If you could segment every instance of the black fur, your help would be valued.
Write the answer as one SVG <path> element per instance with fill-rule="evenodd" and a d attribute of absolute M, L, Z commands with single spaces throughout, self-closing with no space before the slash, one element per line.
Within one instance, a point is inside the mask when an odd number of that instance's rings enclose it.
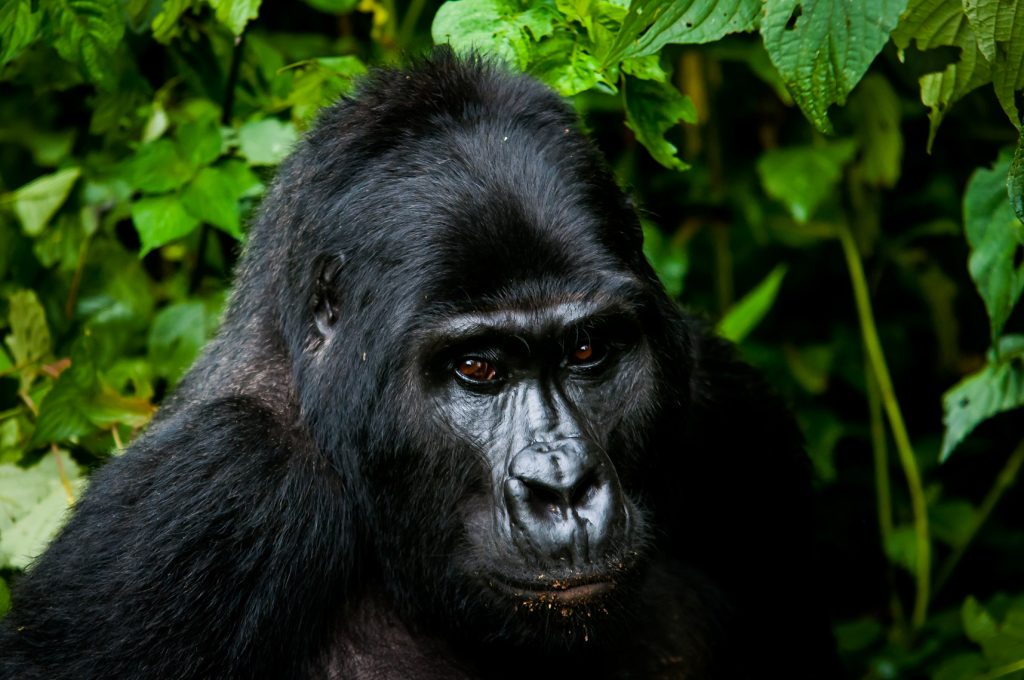
<path fill-rule="evenodd" d="M 827 625 L 814 601 L 809 535 L 809 482 L 800 439 L 790 415 L 732 350 L 671 304 L 641 254 L 638 219 L 565 103 L 529 78 L 442 49 L 405 70 L 377 70 L 352 97 L 327 110 L 281 169 L 252 229 L 221 331 L 143 436 L 96 474 L 61 535 L 16 584 L 13 609 L 0 626 L 0 677 L 20 680 L 110 678 L 454 678 L 503 677 L 830 678 L 838 673 Z M 532 319 L 556 301 L 613 298 L 634 317 L 640 332 L 603 384 L 602 402 L 582 407 L 615 411 L 582 426 L 609 430 L 604 442 L 634 514 L 632 533 L 613 548 L 623 564 L 614 596 L 577 607 L 500 597 L 487 585 L 486 569 L 529 574 L 530 559 L 463 520 L 493 498 L 480 457 L 452 424 L 465 417 L 430 364 L 440 326 L 465 312 L 508 310 Z M 632 282 L 631 293 L 619 293 L 619 280 Z"/>

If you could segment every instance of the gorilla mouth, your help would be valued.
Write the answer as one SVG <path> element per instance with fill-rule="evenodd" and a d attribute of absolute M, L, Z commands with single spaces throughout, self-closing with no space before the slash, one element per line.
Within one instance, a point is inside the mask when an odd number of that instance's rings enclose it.
<path fill-rule="evenodd" d="M 525 605 L 582 605 L 602 598 L 614 590 L 616 586 L 614 581 L 606 577 L 598 576 L 591 578 L 549 578 L 541 574 L 534 583 L 505 578 L 498 578 L 491 581 L 491 585 L 502 592 L 524 600 Z"/>

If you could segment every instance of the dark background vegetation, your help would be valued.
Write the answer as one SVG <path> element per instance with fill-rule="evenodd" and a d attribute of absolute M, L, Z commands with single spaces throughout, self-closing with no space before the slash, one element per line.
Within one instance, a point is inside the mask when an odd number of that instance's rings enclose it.
<path fill-rule="evenodd" d="M 8 607 L 7 587 L 44 547 L 93 470 L 138 433 L 214 331 L 250 214 L 279 161 L 319 108 L 344 93 L 367 66 L 400 61 L 438 42 L 493 55 L 546 81 L 571 99 L 645 218 L 646 251 L 672 294 L 713 320 L 778 387 L 799 415 L 816 473 L 821 554 L 839 646 L 854 678 L 1024 678 L 1024 494 L 1016 484 L 1024 457 L 1024 315 L 1015 306 L 1024 284 L 1024 197 L 1018 106 L 1024 83 L 1024 10 L 1001 0 L 804 0 L 657 1 L 653 0 L 305 0 L 4 0 L 0 5 L 0 362 L 0 613 Z M 748 556 L 752 575 L 761 556 Z"/>

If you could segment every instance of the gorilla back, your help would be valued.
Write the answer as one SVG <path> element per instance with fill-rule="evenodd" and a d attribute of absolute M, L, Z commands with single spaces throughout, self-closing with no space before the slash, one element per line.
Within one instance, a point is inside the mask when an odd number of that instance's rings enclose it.
<path fill-rule="evenodd" d="M 732 679 L 770 675 L 820 679 L 838 675 L 827 624 L 815 605 L 810 551 L 807 471 L 794 421 L 751 368 L 669 300 L 642 255 L 638 218 L 563 100 L 528 78 L 442 49 L 405 70 L 377 70 L 352 97 L 328 109 L 282 167 L 253 226 L 221 330 L 144 435 L 97 474 L 58 538 L 16 585 L 13 608 L 0 630 L 0 675 L 4 678 L 444 678 L 543 677 Z"/>

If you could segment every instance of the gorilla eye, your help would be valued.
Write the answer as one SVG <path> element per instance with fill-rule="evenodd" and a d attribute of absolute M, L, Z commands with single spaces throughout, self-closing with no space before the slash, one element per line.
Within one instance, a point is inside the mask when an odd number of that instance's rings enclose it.
<path fill-rule="evenodd" d="M 603 360 L 607 353 L 607 348 L 598 341 L 587 341 L 577 343 L 573 349 L 569 352 L 567 359 L 569 365 L 580 366 L 590 366 L 595 365 Z"/>
<path fill-rule="evenodd" d="M 492 383 L 498 380 L 499 376 L 497 370 L 494 365 L 487 361 L 479 358 L 471 357 L 465 357 L 457 361 L 454 367 L 455 374 L 462 380 L 472 383 Z"/>

